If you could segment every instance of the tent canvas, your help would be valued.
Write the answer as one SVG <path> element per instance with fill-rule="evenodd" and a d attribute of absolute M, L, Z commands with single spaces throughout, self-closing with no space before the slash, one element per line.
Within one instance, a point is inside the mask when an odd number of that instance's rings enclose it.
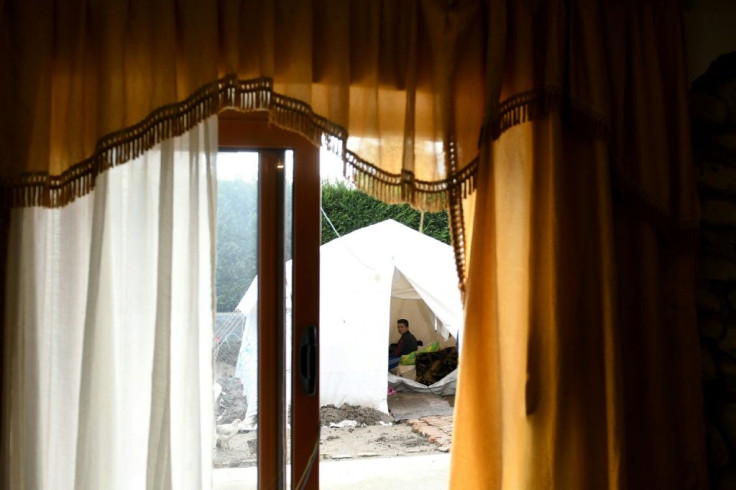
<path fill-rule="evenodd" d="M 369 407 L 387 412 L 387 355 L 389 343 L 399 340 L 395 325 L 398 318 L 407 318 L 413 334 L 426 345 L 437 340 L 444 346 L 453 345 L 462 327 L 463 314 L 452 247 L 392 220 L 389 220 L 351 232 L 320 247 L 320 320 L 319 331 L 320 359 L 320 404 L 348 404 Z M 247 290 L 237 309 L 247 316 L 236 372 L 243 382 L 250 416 L 254 415 L 256 390 L 255 352 L 257 352 L 256 321 L 257 278 Z M 290 264 L 287 264 L 286 291 L 290 291 Z M 287 298 L 287 326 L 289 322 L 290 298 Z"/>

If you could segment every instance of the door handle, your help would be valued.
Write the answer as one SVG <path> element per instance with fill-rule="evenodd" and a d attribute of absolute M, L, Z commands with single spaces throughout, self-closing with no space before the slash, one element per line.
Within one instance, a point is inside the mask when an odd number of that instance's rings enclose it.
<path fill-rule="evenodd" d="M 310 397 L 316 394 L 317 374 L 318 345 L 316 327 L 310 325 L 305 328 L 302 334 L 299 350 L 299 374 L 303 392 Z"/>

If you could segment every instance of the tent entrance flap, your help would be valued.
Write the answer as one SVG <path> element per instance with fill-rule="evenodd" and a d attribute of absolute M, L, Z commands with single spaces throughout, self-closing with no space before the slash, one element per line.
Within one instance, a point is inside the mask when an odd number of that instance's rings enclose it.
<path fill-rule="evenodd" d="M 457 345 L 456 341 L 432 309 L 399 269 L 395 268 L 393 276 L 390 309 L 391 313 L 389 329 L 389 338 L 391 343 L 398 343 L 399 336 L 396 326 L 396 321 L 401 318 L 408 320 L 410 330 L 414 336 L 426 346 L 434 342 L 439 342 L 441 348 Z"/>

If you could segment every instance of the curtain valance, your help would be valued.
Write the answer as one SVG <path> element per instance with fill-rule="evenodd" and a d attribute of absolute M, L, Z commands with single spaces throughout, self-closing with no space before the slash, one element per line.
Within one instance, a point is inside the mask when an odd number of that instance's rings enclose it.
<path fill-rule="evenodd" d="M 678 0 L 605 2 L 437 0 L 362 2 L 336 0 L 245 2 L 107 0 L 103 2 L 40 0 L 29 2 L 6 2 L 0 11 L 0 152 L 0 179 L 13 189 L 11 205 L 61 206 L 90 190 L 96 175 L 226 107 L 269 111 L 273 122 L 303 133 L 317 144 L 327 137 L 333 150 L 339 152 L 360 189 L 389 202 L 406 202 L 428 211 L 449 208 L 461 282 L 465 277 L 465 236 L 473 211 L 465 199 L 475 186 L 479 141 L 494 139 L 514 125 L 557 110 L 581 134 L 610 141 L 611 165 L 622 195 L 668 226 L 695 222 L 690 192 L 678 183 L 690 181 L 689 157 L 677 150 L 689 147 L 685 101 L 676 97 L 684 91 L 682 45 L 669 46 L 670 39 L 681 39 L 681 14 Z M 631 124 L 640 132 L 636 140 L 625 136 Z"/>
<path fill-rule="evenodd" d="M 212 83 L 227 76 L 247 81 L 269 77 L 272 92 L 308 105 L 312 112 L 331 122 L 356 157 L 349 157 L 367 175 L 379 175 L 378 182 L 400 187 L 421 187 L 421 182 L 439 182 L 474 160 L 482 115 L 483 7 L 479 1 L 455 5 L 436 2 L 345 2 L 341 1 L 219 2 L 64 2 L 48 1 L 7 5 L 2 17 L 4 62 L 2 85 L 4 117 L 3 146 L 5 154 L 2 176 L 13 182 L 26 178 L 58 177 L 113 144 L 138 137 L 129 131 L 125 138 L 111 136 L 139 125 L 156 111 L 177 103 L 181 106 L 164 111 L 177 127 L 186 127 L 191 116 L 186 99 L 199 104 L 194 92 L 213 90 Z M 444 208 L 443 203 L 415 201 L 405 191 L 403 200 L 428 209 Z M 261 104 L 240 104 L 246 110 L 271 109 Z M 63 204 L 64 200 L 46 199 L 46 205 Z M 67 175 L 66 186 L 81 177 Z M 207 109 L 219 110 L 222 105 L 210 104 Z M 235 101 L 218 99 L 221 104 Z"/>

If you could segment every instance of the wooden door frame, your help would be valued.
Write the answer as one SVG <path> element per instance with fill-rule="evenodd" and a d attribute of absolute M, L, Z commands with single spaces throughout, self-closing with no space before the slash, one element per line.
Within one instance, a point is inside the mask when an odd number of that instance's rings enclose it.
<path fill-rule="evenodd" d="M 317 465 L 319 458 L 319 381 L 317 376 L 316 394 L 311 397 L 302 391 L 299 376 L 299 342 L 307 326 L 319 326 L 319 250 L 321 239 L 319 149 L 301 135 L 270 124 L 266 112 L 243 113 L 234 111 L 225 111 L 219 115 L 218 142 L 220 148 L 267 149 L 292 149 L 294 153 L 293 213 L 292 326 L 291 355 L 292 416 L 291 421 L 291 488 L 317 489 L 319 485 Z M 265 359 L 260 354 L 279 352 L 283 347 L 273 329 L 269 331 L 259 312 L 258 333 L 259 337 L 258 478 L 259 488 L 283 487 L 283 442 L 286 438 L 283 426 L 283 389 L 281 383 L 274 383 L 274 373 L 268 370 L 280 368 L 272 364 L 278 360 L 272 358 L 267 370 L 262 368 Z M 271 247 L 259 247 L 259 281 L 274 273 L 273 269 L 261 270 L 261 264 L 273 263 L 279 259 Z M 260 231 L 273 236 L 278 231 L 266 227 Z M 276 305 L 265 305 L 270 314 L 277 314 Z M 268 214 L 279 211 L 268 207 L 263 209 Z M 319 373 L 319 356 L 317 356 L 316 373 Z M 317 301 L 308 296 L 317 294 Z M 266 185 L 273 185 L 275 181 L 271 180 Z"/>

